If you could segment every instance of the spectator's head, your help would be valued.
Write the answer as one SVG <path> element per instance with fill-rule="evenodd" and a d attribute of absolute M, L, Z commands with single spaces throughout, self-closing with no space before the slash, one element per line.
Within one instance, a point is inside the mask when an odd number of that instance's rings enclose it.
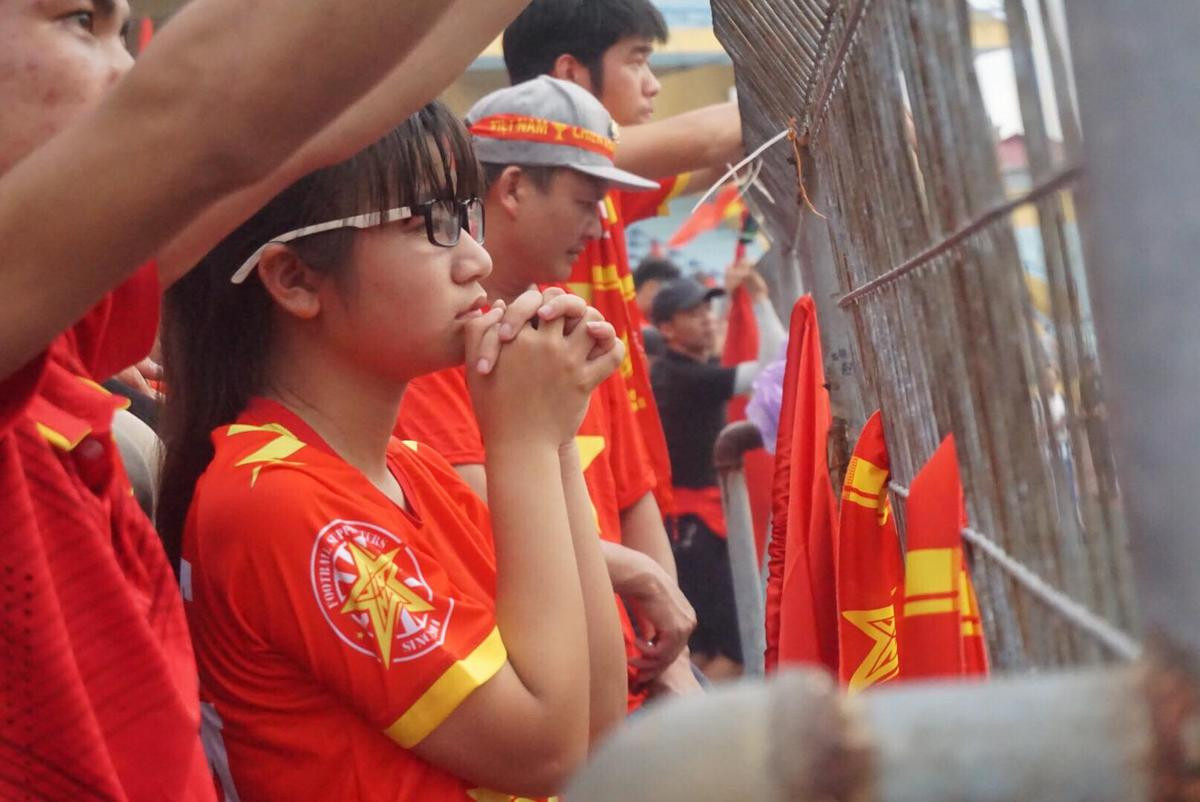
<path fill-rule="evenodd" d="M 0 175 L 98 102 L 133 63 L 121 35 L 130 15 L 126 0 L 76 4 L 27 0 L 10 0 L 0 5 Z"/>
<path fill-rule="evenodd" d="M 662 286 L 666 283 L 680 278 L 682 274 L 680 270 L 674 263 L 667 259 L 656 257 L 648 257 L 642 261 L 633 273 L 633 277 L 636 294 L 636 302 L 644 317 L 649 319 L 653 302 Z"/>
<path fill-rule="evenodd" d="M 170 388 L 163 423 L 166 456 L 159 519 L 169 551 L 176 549 L 195 481 L 213 455 L 208 432 L 235 419 L 253 397 L 268 392 L 304 392 L 303 386 L 336 384 L 368 401 L 398 402 L 405 382 L 416 376 L 464 362 L 466 321 L 486 298 L 479 282 L 490 272 L 490 259 L 481 244 L 483 176 L 463 125 L 441 105 L 431 104 L 374 144 L 344 162 L 312 172 L 278 195 L 221 243 L 166 293 L 163 335 L 165 379 Z"/>
<path fill-rule="evenodd" d="M 468 112 L 467 120 L 476 153 L 484 165 L 488 186 L 486 204 L 489 222 L 489 248 L 497 267 L 488 284 L 494 295 L 507 296 L 520 292 L 530 284 L 564 281 L 590 240 L 601 236 L 600 204 L 611 187 L 633 190 L 654 189 L 657 184 L 616 168 L 613 161 L 614 146 L 612 120 L 598 100 L 575 84 L 544 76 L 487 95 Z"/>
<path fill-rule="evenodd" d="M 544 74 L 579 84 L 599 98 L 619 125 L 632 125 L 647 122 L 654 113 L 654 99 L 661 88 L 648 63 L 656 43 L 667 41 L 668 31 L 662 15 L 649 0 L 534 0 L 506 30 L 503 37 L 504 56 L 511 83 L 519 83 Z"/>
<path fill-rule="evenodd" d="M 725 294 L 722 288 L 707 288 L 690 278 L 682 278 L 664 285 L 655 299 L 651 309 L 651 320 L 663 335 L 669 348 L 700 360 L 710 358 L 715 350 L 717 334 L 717 322 L 711 303 L 712 299 Z"/>

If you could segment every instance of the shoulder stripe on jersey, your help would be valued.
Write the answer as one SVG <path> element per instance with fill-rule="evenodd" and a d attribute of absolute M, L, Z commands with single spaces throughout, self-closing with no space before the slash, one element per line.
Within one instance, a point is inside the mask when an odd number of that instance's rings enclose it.
<path fill-rule="evenodd" d="M 260 473 L 265 467 L 282 465 L 289 466 L 299 466 L 305 463 L 287 460 L 287 458 L 304 448 L 306 444 L 302 442 L 287 428 L 277 423 L 271 423 L 261 426 L 237 424 L 229 426 L 226 436 L 231 437 L 248 433 L 270 433 L 278 435 L 253 453 L 237 462 L 234 467 L 255 466 L 251 473 L 251 488 L 255 485 Z"/>
<path fill-rule="evenodd" d="M 497 628 L 493 628 L 491 632 L 471 654 L 450 666 L 400 718 L 385 730 L 386 734 L 404 748 L 411 748 L 421 742 L 449 716 L 472 692 L 492 678 L 507 661 L 507 652 Z"/>

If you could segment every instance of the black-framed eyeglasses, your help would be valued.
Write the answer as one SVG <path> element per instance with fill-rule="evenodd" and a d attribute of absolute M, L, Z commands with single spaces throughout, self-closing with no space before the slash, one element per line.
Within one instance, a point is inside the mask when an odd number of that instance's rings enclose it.
<path fill-rule="evenodd" d="M 424 216 L 427 236 L 432 244 L 442 247 L 453 247 L 459 243 L 461 232 L 465 230 L 478 244 L 483 244 L 485 232 L 485 215 L 483 202 L 477 197 L 465 200 L 434 200 L 411 207 L 413 216 L 419 213 Z"/>
<path fill-rule="evenodd" d="M 308 226 L 278 235 L 257 249 L 230 278 L 231 283 L 242 284 L 254 270 L 267 246 L 273 243 L 285 244 L 300 238 L 343 228 L 367 229 L 421 215 L 424 219 L 427 237 L 430 243 L 440 247 L 453 247 L 457 245 L 462 231 L 466 230 L 476 242 L 483 245 L 485 224 L 484 204 L 478 197 L 465 200 L 443 199 L 430 201 L 410 207 L 400 207 L 382 212 L 374 212 Z"/>

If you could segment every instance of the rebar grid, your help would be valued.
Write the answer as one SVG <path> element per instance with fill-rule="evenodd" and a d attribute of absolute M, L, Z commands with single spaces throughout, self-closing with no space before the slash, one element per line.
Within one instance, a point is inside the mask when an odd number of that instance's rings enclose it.
<path fill-rule="evenodd" d="M 848 0 L 821 3 L 781 0 L 767 4 L 713 0 L 715 25 L 736 66 L 749 146 L 766 139 L 794 117 L 808 134 L 806 178 L 819 188 L 824 223 L 794 204 L 796 175 L 781 147 L 772 151 L 764 174 L 778 207 L 767 212 L 768 226 L 784 239 L 806 226 L 827 225 L 833 248 L 832 263 L 815 266 L 834 273 L 847 309 L 818 296 L 823 326 L 840 325 L 835 315 L 848 314 L 858 363 L 857 384 L 868 405 L 883 409 L 894 476 L 905 485 L 948 433 L 955 433 L 971 522 L 1033 573 L 1124 631 L 1136 631 L 1125 533 L 1110 451 L 1073 202 L 1081 142 L 1061 28 L 1041 0 L 1007 0 L 1004 14 L 1024 125 L 1024 149 L 1031 190 L 1007 188 L 975 71 L 971 9 L 964 0 Z M 994 664 L 1003 670 L 1107 660 L 1109 651 L 1057 617 L 978 548 L 971 560 Z M 1013 212 L 1037 219 L 1036 229 L 1025 231 L 1045 266 L 1049 314 L 1038 319 L 1013 224 Z M 802 48 L 776 26 L 789 22 Z"/>

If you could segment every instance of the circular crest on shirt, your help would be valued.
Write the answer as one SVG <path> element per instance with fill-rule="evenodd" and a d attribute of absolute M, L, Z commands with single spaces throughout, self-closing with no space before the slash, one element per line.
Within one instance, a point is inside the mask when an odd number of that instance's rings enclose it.
<path fill-rule="evenodd" d="M 415 554 L 398 536 L 373 524 L 338 519 L 330 522 L 318 532 L 311 556 L 311 580 L 314 594 L 325 618 L 339 638 L 356 651 L 378 658 L 387 666 L 419 658 L 442 645 L 454 606 L 454 600 L 437 596 L 425 579 Z"/>

